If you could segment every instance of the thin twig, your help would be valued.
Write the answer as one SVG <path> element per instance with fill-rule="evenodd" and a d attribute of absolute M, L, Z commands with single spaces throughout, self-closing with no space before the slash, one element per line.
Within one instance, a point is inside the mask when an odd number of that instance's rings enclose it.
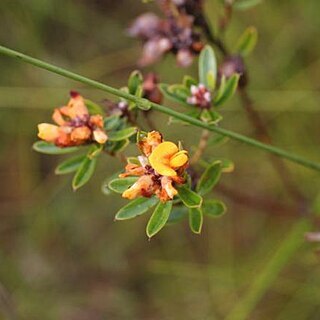
<path fill-rule="evenodd" d="M 192 165 L 197 163 L 202 156 L 207 146 L 210 135 L 210 132 L 207 130 L 203 130 L 200 138 L 198 147 L 196 151 L 192 157 L 190 161 L 191 166 Z"/>
<path fill-rule="evenodd" d="M 272 140 L 267 127 L 262 119 L 260 115 L 255 109 L 252 100 L 247 91 L 247 87 L 242 87 L 238 89 L 239 96 L 240 94 L 241 103 L 246 112 L 247 115 L 250 122 L 256 131 L 255 133 L 258 140 L 270 145 L 272 144 Z M 272 156 L 271 155 L 271 160 L 273 166 L 277 172 L 288 192 L 291 196 L 297 200 L 301 207 L 301 213 L 306 213 L 305 206 L 306 200 L 304 196 L 296 185 L 294 184 L 292 176 L 289 170 L 281 160 Z M 214 35 L 210 28 L 208 29 L 209 25 L 206 19 L 204 19 L 205 21 L 203 29 L 207 36 L 210 41 L 221 51 L 222 55 L 226 58 L 228 57 L 228 51 L 223 41 L 219 38 Z M 230 16 L 226 17 L 230 23 L 231 14 L 232 13 L 227 10 L 226 11 Z"/>
<path fill-rule="evenodd" d="M 290 153 L 282 149 L 245 136 L 235 132 L 212 125 L 210 125 L 200 120 L 183 113 L 179 112 L 167 107 L 130 94 L 126 92 L 85 77 L 80 75 L 56 66 L 16 51 L 2 46 L 0 46 L 0 54 L 20 60 L 24 62 L 74 80 L 88 85 L 104 91 L 108 93 L 134 102 L 143 109 L 153 108 L 152 109 L 167 115 L 171 116 L 200 128 L 206 129 L 212 132 L 215 132 L 227 137 L 273 154 L 314 170 L 320 171 L 320 163 L 311 161 L 293 153 Z"/>

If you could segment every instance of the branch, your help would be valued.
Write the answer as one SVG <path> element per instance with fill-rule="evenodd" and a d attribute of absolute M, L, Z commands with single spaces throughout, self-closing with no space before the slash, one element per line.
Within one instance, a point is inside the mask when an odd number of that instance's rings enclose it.
<path fill-rule="evenodd" d="M 280 148 L 266 144 L 251 138 L 229 130 L 207 124 L 199 120 L 159 104 L 153 103 L 146 99 L 137 97 L 120 90 L 72 72 L 24 54 L 2 46 L 0 46 L 0 54 L 2 54 L 14 58 L 65 77 L 99 89 L 108 93 L 134 102 L 143 109 L 152 108 L 152 109 L 184 121 L 195 126 L 214 132 L 238 141 L 281 157 L 308 168 L 320 171 L 320 163 L 314 162 L 298 155 L 286 151 Z"/>

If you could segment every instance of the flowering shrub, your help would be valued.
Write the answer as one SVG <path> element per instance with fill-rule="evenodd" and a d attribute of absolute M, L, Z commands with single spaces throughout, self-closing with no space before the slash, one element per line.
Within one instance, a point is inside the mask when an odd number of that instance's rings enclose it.
<path fill-rule="evenodd" d="M 195 233 L 201 233 L 204 216 L 219 217 L 226 211 L 225 203 L 213 198 L 211 192 L 220 180 L 222 173 L 232 172 L 234 167 L 231 161 L 224 159 L 216 159 L 204 160 L 203 156 L 209 141 L 209 132 L 217 133 L 211 144 L 223 143 L 228 137 L 248 144 L 313 169 L 320 170 L 319 164 L 290 153 L 278 148 L 221 128 L 222 107 L 238 90 L 244 106 L 259 138 L 270 143 L 271 139 L 258 113 L 254 110 L 249 96 L 245 89 L 248 81 L 245 59 L 254 48 L 257 41 L 257 30 L 253 27 L 249 27 L 242 33 L 233 49 L 229 50 L 224 42 L 212 32 L 203 12 L 203 0 L 157 0 L 163 14 L 161 18 L 152 13 L 144 13 L 132 23 L 128 30 L 129 35 L 141 39 L 143 46 L 139 63 L 141 67 L 152 64 L 159 60 L 166 54 L 173 53 L 179 66 L 188 67 L 198 55 L 198 77 L 184 76 L 181 84 L 159 83 L 159 75 L 150 72 L 143 78 L 141 71 L 135 71 L 130 74 L 126 88 L 116 89 L 46 63 L 6 48 L 0 46 L 1 53 L 17 58 L 37 66 L 92 86 L 118 96 L 118 101 L 106 100 L 100 105 L 82 97 L 79 93 L 72 91 L 70 100 L 67 105 L 54 109 L 52 119 L 55 124 L 43 123 L 38 125 L 38 136 L 40 140 L 33 145 L 36 151 L 48 154 L 67 154 L 77 152 L 78 154 L 60 163 L 55 171 L 58 175 L 74 173 L 71 187 L 75 190 L 85 185 L 94 173 L 97 160 L 104 153 L 108 155 L 123 158 L 126 147 L 131 143 L 136 144 L 140 152 L 136 157 L 125 157 L 127 162 L 124 171 L 107 179 L 103 184 L 103 192 L 107 194 L 113 192 L 121 194 L 129 202 L 116 213 L 116 220 L 123 220 L 133 218 L 145 213 L 155 207 L 147 225 L 146 232 L 149 238 L 155 235 L 166 225 L 180 220 L 188 216 L 191 230 Z M 179 141 L 164 140 L 164 135 L 155 128 L 152 120 L 153 110 L 169 115 L 172 122 L 199 127 L 203 129 L 198 146 L 195 151 L 186 150 Z M 223 2 L 227 13 L 233 8 L 243 9 L 250 6 L 248 1 L 244 0 L 235 2 L 227 0 Z M 161 105 L 163 97 L 185 107 L 186 111 L 182 113 Z M 273 160 L 276 169 L 288 188 L 294 195 L 298 194 L 283 175 L 283 167 Z M 150 128 L 148 133 L 141 123 L 138 115 L 143 115 Z M 222 57 L 219 67 L 214 49 L 211 45 L 216 46 Z M 228 22 L 228 14 L 220 23 L 223 30 Z"/>
<path fill-rule="evenodd" d="M 229 172 L 233 170 L 233 164 L 229 161 L 216 159 L 204 165 L 204 173 L 199 172 L 190 161 L 189 152 L 183 148 L 181 143 L 164 140 L 163 134 L 155 130 L 147 132 L 130 125 L 136 122 L 140 108 L 139 104 L 122 98 L 119 102 L 106 101 L 105 108 L 84 98 L 76 92 L 71 92 L 71 98 L 67 105 L 54 110 L 53 119 L 56 125 L 43 123 L 39 125 L 38 137 L 44 141 L 35 142 L 34 149 L 40 152 L 52 154 L 59 154 L 86 150 L 81 154 L 66 160 L 55 169 L 57 174 L 75 173 L 72 184 L 74 189 L 82 187 L 93 175 L 97 160 L 103 151 L 114 157 L 122 152 L 130 142 L 136 143 L 141 154 L 135 157 L 128 157 L 125 171 L 114 179 L 107 179 L 103 187 L 104 193 L 117 192 L 130 201 L 116 215 L 117 220 L 133 218 L 146 212 L 156 206 L 147 226 L 147 236 L 152 237 L 169 222 L 178 221 L 188 214 L 191 231 L 200 234 L 203 221 L 203 214 L 216 217 L 222 215 L 227 208 L 221 201 L 214 199 L 203 199 L 219 181 L 222 172 Z M 157 77 L 153 74 L 148 74 L 144 80 L 140 72 L 135 71 L 130 75 L 127 87 L 121 89 L 139 98 L 147 98 L 151 101 L 159 103 L 163 95 L 195 110 L 187 114 L 211 124 L 216 124 L 223 118 L 215 111 L 215 107 L 223 103 L 234 94 L 239 76 L 235 74 L 227 80 L 222 76 L 219 87 L 216 93 L 217 64 L 213 49 L 208 46 L 202 50 L 199 61 L 199 82 L 186 75 L 183 85 L 174 85 L 158 84 Z"/>

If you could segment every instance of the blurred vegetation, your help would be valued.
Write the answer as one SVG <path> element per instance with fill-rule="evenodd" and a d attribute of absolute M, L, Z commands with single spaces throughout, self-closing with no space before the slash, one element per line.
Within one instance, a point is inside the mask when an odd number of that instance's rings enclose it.
<path fill-rule="evenodd" d="M 317 246 L 303 242 L 303 232 L 315 228 L 289 209 L 296 205 L 288 195 L 265 154 L 234 142 L 210 150 L 205 157 L 220 155 L 234 160 L 237 170 L 224 178 L 216 194 L 228 204 L 228 213 L 221 219 L 206 221 L 202 236 L 191 235 L 187 223 L 169 226 L 148 243 L 144 230 L 147 217 L 119 223 L 113 221 L 115 212 L 124 201 L 117 196 L 107 197 L 100 193 L 99 184 L 119 168 L 117 159 L 105 156 L 90 184 L 76 193 L 72 192 L 68 178 L 55 176 L 54 169 L 61 158 L 40 155 L 30 149 L 36 138 L 36 124 L 50 118 L 52 108 L 66 103 L 69 89 L 76 89 L 92 100 L 101 101 L 105 94 L 19 62 L 0 57 L 0 163 L 1 192 L 0 197 L 0 312 L 2 319 L 91 319 L 169 319 L 238 319 L 247 314 L 247 319 L 278 319 L 316 320 L 320 318 L 320 276 Z M 224 38 L 231 45 L 248 25 L 255 25 L 259 31 L 258 47 L 247 62 L 250 73 L 250 92 L 258 109 L 267 123 L 275 144 L 315 160 L 319 159 L 320 113 L 319 105 L 320 61 L 320 22 L 319 17 L 320 1 L 284 1 L 268 0 L 248 11 L 236 13 Z M 132 19 L 147 9 L 156 10 L 153 4 L 144 5 L 138 0 L 54 0 L 1 0 L 0 5 L 1 19 L 0 38 L 2 44 L 115 86 L 124 84 L 139 55 L 139 44 L 126 36 L 125 30 Z M 234 98 L 223 111 L 225 127 L 252 136 L 253 131 L 238 100 Z M 310 201 L 317 195 L 320 183 L 316 172 L 288 163 L 296 183 Z M 189 148 L 196 143 L 200 130 L 173 125 L 167 126 L 167 117 L 156 115 L 157 126 L 166 132 L 166 136 L 181 140 Z M 168 57 L 153 67 L 164 82 L 172 83 L 180 81 L 185 71 L 176 67 L 173 57 Z M 221 13 L 219 1 L 207 0 L 207 13 L 213 24 Z M 195 65 L 187 71 L 195 75 Z"/>

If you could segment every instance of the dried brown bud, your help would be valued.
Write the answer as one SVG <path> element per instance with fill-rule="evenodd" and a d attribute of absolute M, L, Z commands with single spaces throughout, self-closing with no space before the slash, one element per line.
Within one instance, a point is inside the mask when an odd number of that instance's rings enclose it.
<path fill-rule="evenodd" d="M 144 95 L 143 97 L 155 103 L 161 104 L 163 96 L 160 90 L 157 85 L 158 83 L 158 79 L 155 73 L 149 73 L 144 77 L 143 88 Z"/>
<path fill-rule="evenodd" d="M 132 24 L 128 29 L 128 34 L 133 37 L 138 37 L 144 39 L 148 39 L 152 37 L 157 34 L 161 24 L 161 21 L 159 17 L 152 13 L 146 13 L 141 15 L 140 15 Z"/>
<path fill-rule="evenodd" d="M 240 87 L 244 87 L 247 83 L 247 76 L 245 70 L 245 65 L 242 57 L 238 55 L 234 56 L 231 56 L 225 59 L 223 63 L 221 65 L 219 69 L 219 78 L 223 75 L 227 78 L 231 77 L 233 74 L 237 73 L 241 75 L 240 77 L 239 84 Z"/>
<path fill-rule="evenodd" d="M 143 49 L 142 56 L 139 61 L 140 66 L 147 66 L 159 60 L 166 52 L 171 52 L 177 56 L 177 62 L 179 66 L 186 67 L 192 63 L 194 55 L 199 53 L 204 45 L 201 40 L 200 34 L 194 31 L 194 17 L 183 12 L 176 14 L 170 13 L 168 2 L 164 1 L 162 5 L 167 8 L 165 12 L 167 16 L 166 19 L 161 19 L 151 13 L 147 13 L 137 18 L 129 29 L 129 35 L 140 38 L 143 42 Z"/>

